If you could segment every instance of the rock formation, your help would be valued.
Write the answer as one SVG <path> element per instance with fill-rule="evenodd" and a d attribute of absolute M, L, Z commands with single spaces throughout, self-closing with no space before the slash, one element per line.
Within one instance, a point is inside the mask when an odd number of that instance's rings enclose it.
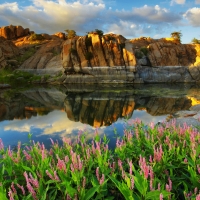
<path fill-rule="evenodd" d="M 200 82 L 200 44 L 181 44 L 171 38 L 167 38 L 155 39 L 143 37 L 129 40 L 120 35 L 112 34 L 100 35 L 96 32 L 92 32 L 84 36 L 77 36 L 67 40 L 64 33 L 58 32 L 53 35 L 43 34 L 35 34 L 36 38 L 33 39 L 33 32 L 20 26 L 9 26 L 0 28 L 0 68 L 10 65 L 16 68 L 38 74 L 49 74 L 55 77 L 47 81 L 55 84 L 86 83 L 150 83 L 173 82 Z M 54 76 L 59 74 L 63 75 L 59 77 Z"/>
<path fill-rule="evenodd" d="M 4 37 L 6 39 L 11 40 L 15 39 L 29 35 L 30 35 L 30 31 L 29 28 L 25 28 L 25 29 L 21 26 L 15 26 L 12 25 L 8 26 L 0 27 L 0 36 Z"/>

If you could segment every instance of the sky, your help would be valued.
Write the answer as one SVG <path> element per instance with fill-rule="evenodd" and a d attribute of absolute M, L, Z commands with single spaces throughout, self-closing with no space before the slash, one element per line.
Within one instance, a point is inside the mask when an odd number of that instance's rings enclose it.
<path fill-rule="evenodd" d="M 0 27 L 10 25 L 21 25 L 25 28 L 29 28 L 37 33 L 45 33 L 52 34 L 58 32 L 66 32 L 63 30 L 70 29 L 75 30 L 78 35 L 84 35 L 88 32 L 98 29 L 103 30 L 104 33 L 111 33 L 120 34 L 129 39 L 141 37 L 149 37 L 156 38 L 169 37 L 172 32 L 177 31 L 182 33 L 182 43 L 190 43 L 193 38 L 200 39 L 200 0 L 164 0 L 160 1 L 156 0 L 89 0 L 24 0 L 20 1 L 6 0 L 0 0 Z"/>

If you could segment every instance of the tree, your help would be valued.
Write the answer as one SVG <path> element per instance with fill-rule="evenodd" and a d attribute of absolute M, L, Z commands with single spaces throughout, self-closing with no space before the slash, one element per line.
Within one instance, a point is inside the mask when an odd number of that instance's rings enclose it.
<path fill-rule="evenodd" d="M 76 35 L 76 31 L 72 30 L 67 30 L 69 29 L 65 30 L 66 33 L 67 31 L 67 38 L 70 39 L 74 38 Z"/>
<path fill-rule="evenodd" d="M 195 38 L 193 38 L 192 41 L 193 44 L 200 44 L 200 40 L 199 40 Z"/>
<path fill-rule="evenodd" d="M 96 29 L 95 30 L 95 31 L 98 35 L 102 37 L 104 33 L 102 30 Z"/>
<path fill-rule="evenodd" d="M 180 32 L 175 32 L 177 31 L 171 33 L 171 35 L 172 39 L 173 38 L 179 42 L 181 42 L 182 33 Z"/>

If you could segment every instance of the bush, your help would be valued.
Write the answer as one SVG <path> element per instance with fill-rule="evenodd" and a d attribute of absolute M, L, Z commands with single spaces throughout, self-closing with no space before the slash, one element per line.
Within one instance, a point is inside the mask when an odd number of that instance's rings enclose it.
<path fill-rule="evenodd" d="M 148 53 L 148 48 L 147 47 L 143 47 L 139 49 L 141 50 L 139 51 L 143 52 L 143 53 L 146 57 Z"/>
<path fill-rule="evenodd" d="M 91 60 L 93 58 L 93 54 L 91 52 L 87 52 L 85 55 L 85 59 L 87 60 Z"/>
<path fill-rule="evenodd" d="M 29 38 L 30 41 L 43 40 L 44 40 L 44 37 L 40 34 L 36 34 L 35 33 L 31 34 L 31 36 Z"/>
<path fill-rule="evenodd" d="M 193 44 L 200 44 L 200 40 L 199 40 L 195 38 L 193 38 L 192 41 Z"/>
<path fill-rule="evenodd" d="M 65 30 L 67 33 L 67 38 L 70 39 L 74 38 L 76 35 L 76 31 L 72 30 L 67 30 L 69 29 Z"/>
<path fill-rule="evenodd" d="M 141 51 L 137 51 L 136 50 L 135 55 L 137 59 L 141 59 L 143 57 L 143 53 Z"/>

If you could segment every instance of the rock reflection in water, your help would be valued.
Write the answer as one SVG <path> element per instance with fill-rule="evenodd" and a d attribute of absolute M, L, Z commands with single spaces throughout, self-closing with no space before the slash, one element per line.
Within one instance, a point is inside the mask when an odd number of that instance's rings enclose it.
<path fill-rule="evenodd" d="M 124 117 L 131 117 L 135 106 L 135 104 L 134 100 L 132 96 L 131 97 L 123 93 L 121 94 L 116 94 L 111 92 L 111 93 L 106 94 L 102 93 L 102 94 L 98 93 L 98 96 L 94 96 L 94 93 L 85 94 L 74 94 L 72 93 L 67 96 L 64 102 L 65 108 L 66 113 L 68 118 L 73 121 L 80 121 L 80 122 L 88 124 L 95 127 L 105 126 L 109 126 L 119 118 Z"/>

